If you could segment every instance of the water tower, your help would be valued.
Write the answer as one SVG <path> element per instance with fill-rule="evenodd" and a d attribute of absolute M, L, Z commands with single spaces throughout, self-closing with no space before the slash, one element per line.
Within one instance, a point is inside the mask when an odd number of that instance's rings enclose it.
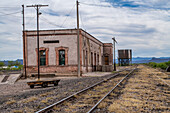
<path fill-rule="evenodd" d="M 127 66 L 132 64 L 132 50 L 130 49 L 121 49 L 123 50 L 118 50 L 118 62 L 119 66 Z"/>

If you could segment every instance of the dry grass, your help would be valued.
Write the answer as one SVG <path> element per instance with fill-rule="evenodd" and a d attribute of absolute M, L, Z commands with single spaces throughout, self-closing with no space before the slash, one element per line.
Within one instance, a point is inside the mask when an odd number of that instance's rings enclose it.
<path fill-rule="evenodd" d="M 27 113 L 34 113 L 35 111 L 36 110 L 26 107 L 25 106 L 24 111 Z"/>
<path fill-rule="evenodd" d="M 67 107 L 70 109 L 74 109 L 78 107 L 75 105 L 71 105 Z"/>
<path fill-rule="evenodd" d="M 84 104 L 93 104 L 94 103 L 93 99 L 86 99 L 82 102 L 84 102 Z"/>
<path fill-rule="evenodd" d="M 71 106 L 71 103 L 67 102 L 64 102 L 63 105 L 66 106 Z"/>
<path fill-rule="evenodd" d="M 108 111 L 111 112 L 121 113 L 125 113 L 122 108 L 122 106 L 118 103 L 114 103 L 112 104 L 108 107 Z"/>
<path fill-rule="evenodd" d="M 16 103 L 16 100 L 10 100 L 6 102 L 7 105 Z"/>
<path fill-rule="evenodd" d="M 124 71 L 119 73 L 125 75 L 129 73 L 129 71 Z"/>
<path fill-rule="evenodd" d="M 67 108 L 63 110 L 66 111 L 64 112 L 71 113 L 72 109 Z"/>
<path fill-rule="evenodd" d="M 58 111 L 62 110 L 58 107 L 57 106 L 53 107 L 54 110 Z"/>
<path fill-rule="evenodd" d="M 114 93 L 110 93 L 110 96 L 114 97 L 118 96 L 118 95 Z"/>
<path fill-rule="evenodd" d="M 108 107 L 108 111 L 111 112 L 121 113 L 122 112 L 133 112 L 149 112 L 152 110 L 161 110 L 161 112 L 168 112 L 168 105 L 165 104 L 165 102 L 168 103 L 169 98 L 169 94 L 168 88 L 160 89 L 157 85 L 158 83 L 163 85 L 159 79 L 155 76 L 153 75 L 157 74 L 161 74 L 163 73 L 154 72 L 154 70 L 147 69 L 147 68 L 141 65 L 137 68 L 141 68 L 140 69 L 136 74 L 134 77 L 131 77 L 123 90 L 124 93 L 119 97 L 119 99 L 114 100 L 112 104 Z M 158 75 L 163 77 L 161 78 L 165 78 L 167 76 L 165 75 Z M 154 111 L 152 112 L 156 112 L 158 111 Z M 114 97 L 114 94 L 113 95 Z"/>
<path fill-rule="evenodd" d="M 41 100 L 41 103 L 48 104 L 48 100 L 46 98 L 45 100 Z"/>
<path fill-rule="evenodd" d="M 53 100 L 55 98 L 53 97 L 47 97 L 46 100 Z"/>
<path fill-rule="evenodd" d="M 23 110 L 13 110 L 13 112 L 11 113 L 24 113 Z"/>
<path fill-rule="evenodd" d="M 84 106 L 89 106 L 89 104 L 82 104 L 78 103 L 75 105 L 79 108 L 86 107 Z"/>
<path fill-rule="evenodd" d="M 51 94 L 53 94 L 53 92 L 49 92 L 45 93 L 39 95 L 42 97 L 43 97 L 47 96 Z"/>
<path fill-rule="evenodd" d="M 99 108 L 106 108 L 108 104 L 106 103 L 108 102 L 103 102 L 99 104 L 98 107 Z"/>
<path fill-rule="evenodd" d="M 32 102 L 38 100 L 38 97 L 31 97 L 27 99 L 24 99 L 23 102 L 26 103 Z"/>

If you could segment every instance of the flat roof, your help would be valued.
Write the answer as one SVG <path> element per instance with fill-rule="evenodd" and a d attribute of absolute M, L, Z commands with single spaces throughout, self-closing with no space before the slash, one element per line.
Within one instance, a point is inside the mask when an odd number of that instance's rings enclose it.
<path fill-rule="evenodd" d="M 59 29 L 45 30 L 39 30 L 40 33 L 44 31 L 69 31 L 78 30 L 76 28 L 74 29 Z M 87 34 L 93 38 L 97 41 L 103 44 L 105 43 L 103 43 L 92 35 L 84 30 L 80 28 L 80 31 L 82 31 Z M 33 32 L 37 32 L 37 30 L 25 30 L 25 32 L 29 33 Z M 37 35 L 35 34 L 30 34 L 35 36 Z M 29 35 L 28 34 L 28 36 L 29 36 Z"/>

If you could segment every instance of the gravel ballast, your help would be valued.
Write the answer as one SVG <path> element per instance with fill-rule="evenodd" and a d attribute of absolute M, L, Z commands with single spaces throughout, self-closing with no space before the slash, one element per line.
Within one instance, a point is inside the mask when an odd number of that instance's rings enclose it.
<path fill-rule="evenodd" d="M 99 77 L 83 77 L 79 78 L 75 77 L 71 78 L 61 78 L 61 80 L 59 83 L 59 85 L 54 87 L 53 85 L 50 86 L 46 88 L 36 87 L 34 89 L 30 89 L 25 80 L 18 81 L 18 82 L 12 85 L 6 84 L 1 84 L 0 87 L 1 90 L 0 91 L 1 92 L 0 97 L 0 105 L 1 113 L 5 113 L 16 112 L 21 113 L 34 112 L 58 101 L 65 97 L 70 95 L 80 90 L 93 84 L 109 77 L 113 75 L 114 74 L 109 74 L 111 75 L 107 75 Z"/>

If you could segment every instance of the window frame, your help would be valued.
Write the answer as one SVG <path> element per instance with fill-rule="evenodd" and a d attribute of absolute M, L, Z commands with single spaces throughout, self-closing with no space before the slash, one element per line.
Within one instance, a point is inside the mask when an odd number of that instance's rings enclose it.
<path fill-rule="evenodd" d="M 56 54 L 56 65 L 59 66 L 67 66 L 68 64 L 68 49 L 69 51 L 68 47 L 67 47 L 59 46 L 61 47 L 57 47 L 55 48 Z M 61 50 L 65 50 L 65 65 L 59 65 L 59 51 Z"/>
<path fill-rule="evenodd" d="M 46 60 L 45 63 L 46 61 L 45 65 L 40 65 L 41 66 L 48 66 L 49 61 L 48 60 L 49 48 L 42 47 L 40 48 L 39 49 L 39 57 L 40 55 L 40 51 L 45 51 L 45 56 Z M 38 49 L 36 48 L 37 62 L 37 67 L 38 65 Z M 40 64 L 40 56 L 39 58 L 39 64 Z"/>

